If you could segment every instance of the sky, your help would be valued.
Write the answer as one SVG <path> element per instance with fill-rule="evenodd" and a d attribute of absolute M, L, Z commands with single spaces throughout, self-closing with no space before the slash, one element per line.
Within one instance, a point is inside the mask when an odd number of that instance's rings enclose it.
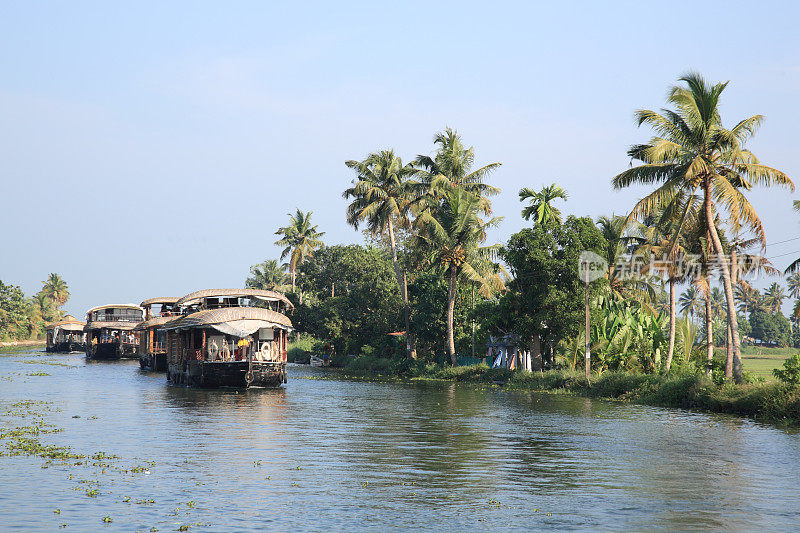
<path fill-rule="evenodd" d="M 355 175 L 343 163 L 391 146 L 405 160 L 433 152 L 432 137 L 447 126 L 457 129 L 466 144 L 476 147 L 476 164 L 503 163 L 489 181 L 503 190 L 493 201 L 495 213 L 506 218 L 488 237 L 499 244 L 524 225 L 517 191 L 557 182 L 570 193 L 562 211 L 578 215 L 625 214 L 646 189 L 612 190 L 610 179 L 630 165 L 625 150 L 651 135 L 632 121 L 635 109 L 664 107 L 666 91 L 684 73 L 695 69 L 712 81 L 731 81 L 723 95 L 722 116 L 728 126 L 757 113 L 767 121 L 748 146 L 764 162 L 800 180 L 800 153 L 796 131 L 800 118 L 800 33 L 796 28 L 800 7 L 788 2 L 748 2 L 327 2 L 19 2 L 0 2 L 0 280 L 21 286 L 27 296 L 37 292 L 50 272 L 61 273 L 73 293 L 65 309 L 80 318 L 91 306 L 186 294 L 202 288 L 242 287 L 251 265 L 280 254 L 274 233 L 296 208 L 311 212 L 327 244 L 363 242 L 361 235 L 345 223 L 343 191 Z M 781 269 L 800 255 L 800 214 L 790 210 L 795 194 L 783 188 L 747 193 L 764 220 L 769 245 L 766 254 Z"/>

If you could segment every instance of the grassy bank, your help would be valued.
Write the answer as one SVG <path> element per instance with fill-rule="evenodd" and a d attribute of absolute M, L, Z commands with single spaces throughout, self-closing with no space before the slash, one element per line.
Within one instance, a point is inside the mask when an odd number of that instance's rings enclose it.
<path fill-rule="evenodd" d="M 4 341 L 0 342 L 0 347 L 30 346 L 43 346 L 46 344 L 45 340 L 25 340 L 21 341 Z"/>
<path fill-rule="evenodd" d="M 362 356 L 352 360 L 342 372 L 348 376 L 411 380 L 439 380 L 472 383 L 498 383 L 509 389 L 566 392 L 592 398 L 617 400 L 650 405 L 739 415 L 767 422 L 800 427 L 800 389 L 773 382 L 739 385 L 729 384 L 717 385 L 703 376 L 692 373 L 664 375 L 607 372 L 592 377 L 591 383 L 587 383 L 582 373 L 567 371 L 550 371 L 542 373 L 527 373 L 491 368 L 484 364 L 455 367 L 415 364 L 405 361 Z"/>

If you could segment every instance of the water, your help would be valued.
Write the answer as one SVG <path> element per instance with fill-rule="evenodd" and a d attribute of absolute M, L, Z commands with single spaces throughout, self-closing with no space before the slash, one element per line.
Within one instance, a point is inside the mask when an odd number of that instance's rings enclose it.
<path fill-rule="evenodd" d="M 289 365 L 289 384 L 277 390 L 194 390 L 166 385 L 163 374 L 142 373 L 136 362 L 86 363 L 81 355 L 50 356 L 30 351 L 0 353 L 0 413 L 0 427 L 19 427 L 30 422 L 8 414 L 10 404 L 26 399 L 52 402 L 43 413 L 44 421 L 63 428 L 63 432 L 39 436 L 42 443 L 53 443 L 83 454 L 105 453 L 119 456 L 106 467 L 53 463 L 32 456 L 0 456 L 0 529 L 12 531 L 53 530 L 66 523 L 68 531 L 173 531 L 184 525 L 193 531 L 332 530 L 401 530 L 415 528 L 450 530 L 686 530 L 775 531 L 800 529 L 800 435 L 736 418 L 589 400 L 570 396 L 504 391 L 496 388 L 448 384 L 392 384 L 335 380 L 326 370 Z M 96 497 L 86 496 L 87 487 L 99 490 Z"/>

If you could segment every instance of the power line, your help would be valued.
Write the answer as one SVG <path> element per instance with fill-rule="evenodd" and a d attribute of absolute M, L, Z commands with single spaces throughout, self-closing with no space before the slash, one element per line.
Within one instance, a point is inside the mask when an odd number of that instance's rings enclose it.
<path fill-rule="evenodd" d="M 780 241 L 778 241 L 766 244 L 765 246 L 771 246 L 788 242 L 794 241 L 800 239 L 800 236 L 797 237 L 788 239 Z"/>

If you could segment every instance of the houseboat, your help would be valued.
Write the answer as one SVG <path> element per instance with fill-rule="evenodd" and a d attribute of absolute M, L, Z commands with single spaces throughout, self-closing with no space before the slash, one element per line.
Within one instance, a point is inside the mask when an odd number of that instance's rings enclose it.
<path fill-rule="evenodd" d="M 78 320 L 73 315 L 67 315 L 62 320 L 46 325 L 46 352 L 59 352 L 66 353 L 85 350 L 85 334 L 84 332 L 85 322 Z"/>
<path fill-rule="evenodd" d="M 91 359 L 113 359 L 137 357 L 138 338 L 133 330 L 137 324 L 143 321 L 143 310 L 135 304 L 112 304 L 91 308 L 86 315 L 86 325 L 84 329 L 86 333 L 86 358 Z"/>
<path fill-rule="evenodd" d="M 175 305 L 184 314 L 162 326 L 167 333 L 167 379 L 174 384 L 202 387 L 276 387 L 286 382 L 287 336 L 293 325 L 285 313 L 293 309 L 292 303 L 282 294 L 273 291 L 252 289 L 219 289 L 194 292 L 178 300 Z"/>
<path fill-rule="evenodd" d="M 163 297 L 161 298 L 152 298 L 141 302 L 140 306 L 144 312 L 144 321 L 138 324 L 134 329 L 138 338 L 137 352 L 142 370 L 153 371 L 167 371 L 166 353 L 166 333 L 163 329 L 164 324 L 174 319 L 178 314 L 175 304 L 179 298 L 175 297 Z"/>

